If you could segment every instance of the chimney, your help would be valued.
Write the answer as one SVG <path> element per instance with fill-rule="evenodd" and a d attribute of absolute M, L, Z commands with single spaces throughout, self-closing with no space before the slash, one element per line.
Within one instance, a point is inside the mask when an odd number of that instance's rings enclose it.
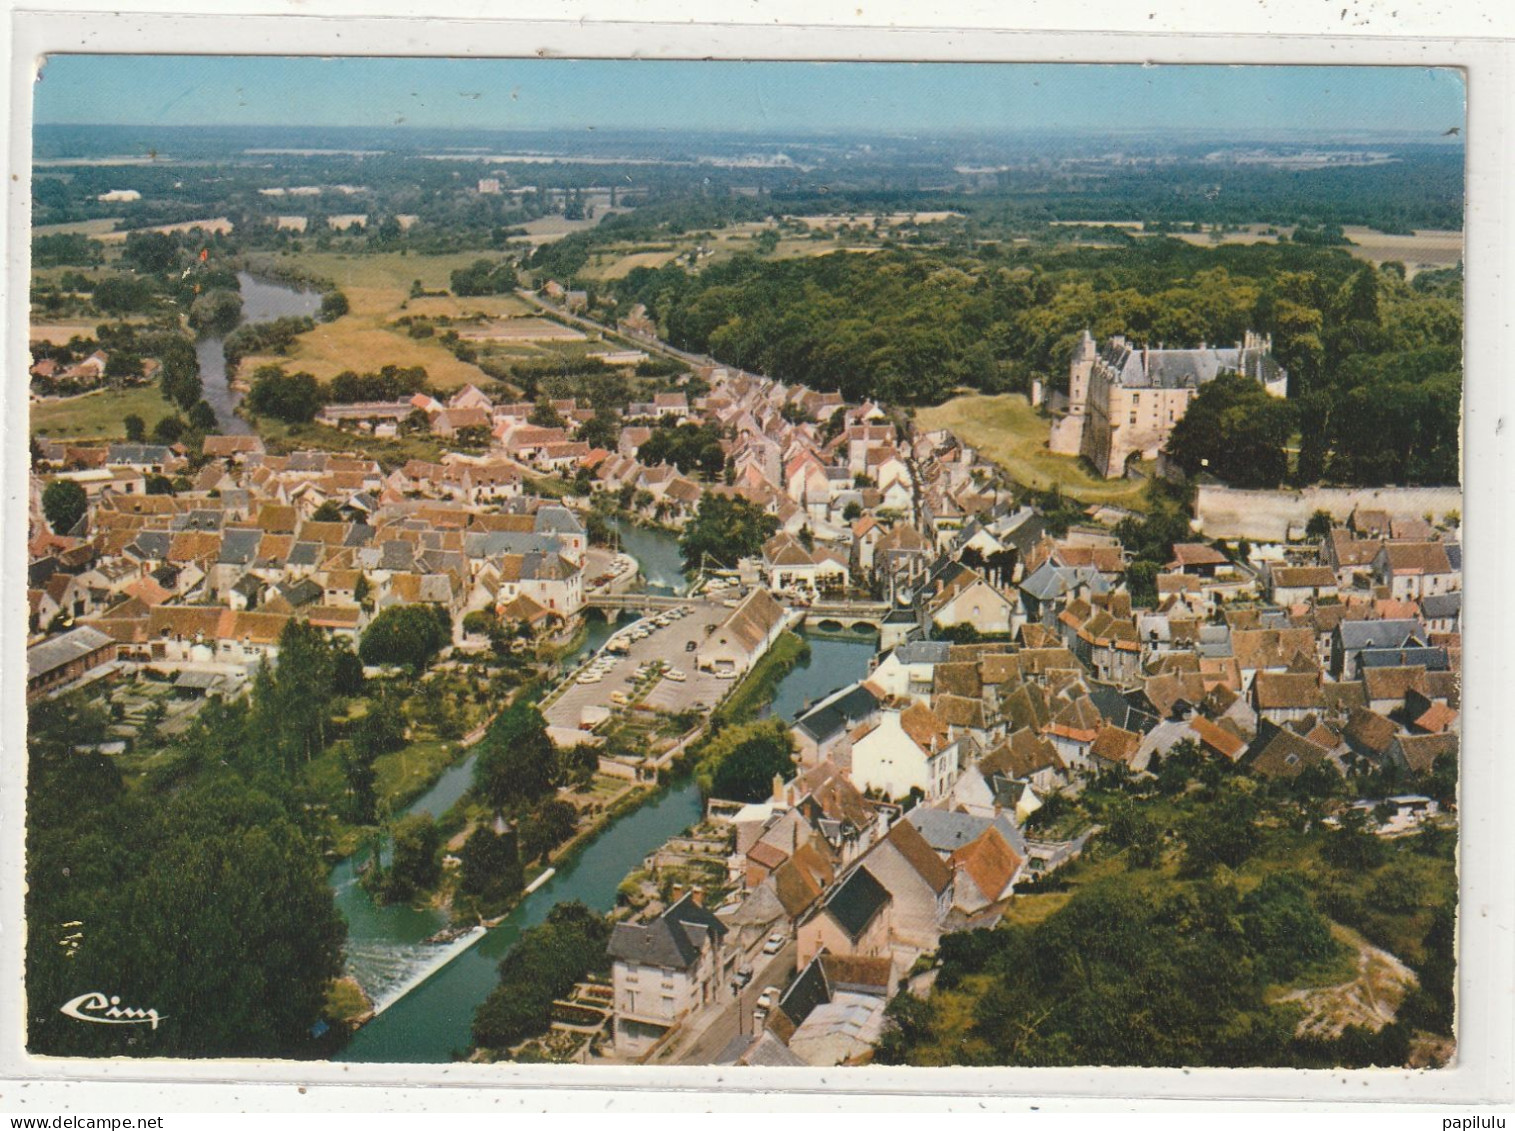
<path fill-rule="evenodd" d="M 695 905 L 703 908 L 705 894 L 702 886 L 694 886 L 690 891 L 691 898 Z"/>
<path fill-rule="evenodd" d="M 685 888 L 681 883 L 676 883 L 671 887 L 670 904 L 675 904 L 681 900 L 685 893 Z"/>

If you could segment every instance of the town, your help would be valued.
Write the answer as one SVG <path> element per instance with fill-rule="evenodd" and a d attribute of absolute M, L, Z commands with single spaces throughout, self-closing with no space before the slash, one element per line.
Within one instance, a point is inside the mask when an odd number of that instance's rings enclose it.
<path fill-rule="evenodd" d="M 26 478 L 11 483 L 15 541 L 25 541 L 24 856 L 25 1044 L 33 1056 L 450 1065 L 460 1080 L 509 1081 L 530 1064 L 564 1078 L 650 1080 L 685 1066 L 806 1070 L 829 1082 L 840 1066 L 1353 1070 L 1464 1066 L 1459 938 L 1498 923 L 1461 914 L 1459 883 L 1491 750 L 1463 753 L 1465 74 L 1445 67 L 991 66 L 485 57 L 46 55 L 34 92 L 26 327 Z M 153 1024 L 91 1024 L 97 999 Z M 1392 98 L 1393 122 L 1358 119 Z"/>
<path fill-rule="evenodd" d="M 693 359 L 664 393 L 628 407 L 613 446 L 595 441 L 596 410 L 573 399 L 500 402 L 471 384 L 453 393 L 325 406 L 307 448 L 276 456 L 255 433 L 208 433 L 201 443 L 35 441 L 31 501 L 28 700 L 70 695 L 105 704 L 112 723 L 91 750 L 126 757 L 145 735 L 184 735 L 210 702 L 244 697 L 304 625 L 378 677 L 398 666 L 436 673 L 574 642 L 589 617 L 611 621 L 602 646 L 544 666 L 540 712 L 559 755 L 590 749 L 592 780 L 648 783 L 670 774 L 777 642 L 794 630 L 865 634 L 877 644 L 865 675 L 809 701 L 781 731 L 786 768 L 743 796 L 707 795 L 701 821 L 647 856 L 603 943 L 609 978 L 578 978 L 530 1044 L 577 1061 L 831 1066 L 872 1060 L 897 996 L 929 997 L 945 937 L 994 928 L 1027 892 L 1044 888 L 1112 830 L 1068 820 L 1069 802 L 1101 782 L 1154 780 L 1176 757 L 1214 764 L 1266 784 L 1374 774 L 1399 792 L 1341 797 L 1322 817 L 1392 839 L 1451 822 L 1447 796 L 1422 792 L 1458 755 L 1461 557 L 1456 507 L 1428 514 L 1424 491 L 1344 491 L 1335 508 L 1297 514 L 1280 538 L 1239 529 L 1217 539 L 1192 515 L 1153 553 L 1135 546 L 1141 516 L 1114 505 L 1075 506 L 1030 495 L 951 431 L 920 427 L 900 410 Z M 1260 340 L 1202 363 L 1111 341 L 1101 363 L 1087 333 L 1070 362 L 1071 426 L 1100 424 L 1098 467 L 1162 449 L 1188 402 L 1225 371 L 1283 385 Z M 725 549 L 695 562 L 687 591 L 651 593 L 617 534 L 638 524 L 685 535 L 708 526 Z M 321 436 L 393 436 L 402 427 L 466 445 L 391 468 Z M 646 458 L 673 429 L 706 429 L 720 446 L 714 474 Z M 1140 441 L 1122 441 L 1115 396 L 1160 388 Z M 424 606 L 445 630 L 416 658 L 398 611 Z M 538 296 L 541 320 L 585 328 L 568 291 L 550 282 Z M 675 352 L 644 332 L 620 364 Z M 679 742 L 628 743 L 673 718 Z M 501 705 L 492 693 L 468 720 L 480 734 Z M 595 826 L 593 806 L 570 808 L 570 830 Z"/>

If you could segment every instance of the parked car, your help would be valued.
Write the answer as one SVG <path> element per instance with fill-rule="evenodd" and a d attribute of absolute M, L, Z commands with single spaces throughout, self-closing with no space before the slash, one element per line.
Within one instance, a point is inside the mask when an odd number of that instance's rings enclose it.
<path fill-rule="evenodd" d="M 765 1012 L 776 1005 L 781 995 L 780 987 L 770 985 L 761 992 L 756 1004 L 756 1009 Z"/>
<path fill-rule="evenodd" d="M 762 954 L 769 955 L 775 954 L 785 946 L 786 936 L 782 933 L 774 933 L 768 938 L 763 947 Z"/>
<path fill-rule="evenodd" d="M 686 643 L 685 650 L 687 652 L 695 652 L 699 643 L 695 640 L 691 640 Z"/>
<path fill-rule="evenodd" d="M 735 975 L 734 980 L 738 988 L 744 987 L 749 984 L 753 977 L 753 971 L 750 967 L 744 966 L 737 970 Z"/>

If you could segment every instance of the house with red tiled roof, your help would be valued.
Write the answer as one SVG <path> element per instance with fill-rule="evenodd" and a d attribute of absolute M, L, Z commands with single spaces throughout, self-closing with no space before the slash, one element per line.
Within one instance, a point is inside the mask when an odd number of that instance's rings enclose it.
<path fill-rule="evenodd" d="M 1387 586 L 1391 597 L 1398 600 L 1416 601 L 1423 597 L 1436 596 L 1461 589 L 1461 573 L 1452 566 L 1444 544 L 1439 542 L 1391 542 L 1380 547 L 1372 563 L 1374 580 L 1380 585 Z"/>

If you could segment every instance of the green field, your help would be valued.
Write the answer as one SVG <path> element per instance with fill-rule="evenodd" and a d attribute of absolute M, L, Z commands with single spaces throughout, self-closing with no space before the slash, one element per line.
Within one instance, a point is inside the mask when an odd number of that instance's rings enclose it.
<path fill-rule="evenodd" d="M 1095 475 L 1076 458 L 1052 453 L 1046 446 L 1050 429 L 1048 421 L 1037 414 L 1022 394 L 989 395 L 973 394 L 956 397 L 941 405 L 921 410 L 915 416 L 917 425 L 928 430 L 949 429 L 982 454 L 1004 468 L 1016 482 L 1036 490 L 1060 489 L 1063 494 L 1084 503 L 1108 503 L 1141 510 L 1145 480 L 1119 479 L 1106 480 Z"/>
<path fill-rule="evenodd" d="M 139 416 L 150 433 L 157 421 L 172 414 L 172 408 L 155 385 L 123 390 L 108 390 L 65 399 L 31 402 L 31 432 L 52 438 L 103 438 L 120 439 L 125 437 L 124 418 L 132 414 Z"/>

